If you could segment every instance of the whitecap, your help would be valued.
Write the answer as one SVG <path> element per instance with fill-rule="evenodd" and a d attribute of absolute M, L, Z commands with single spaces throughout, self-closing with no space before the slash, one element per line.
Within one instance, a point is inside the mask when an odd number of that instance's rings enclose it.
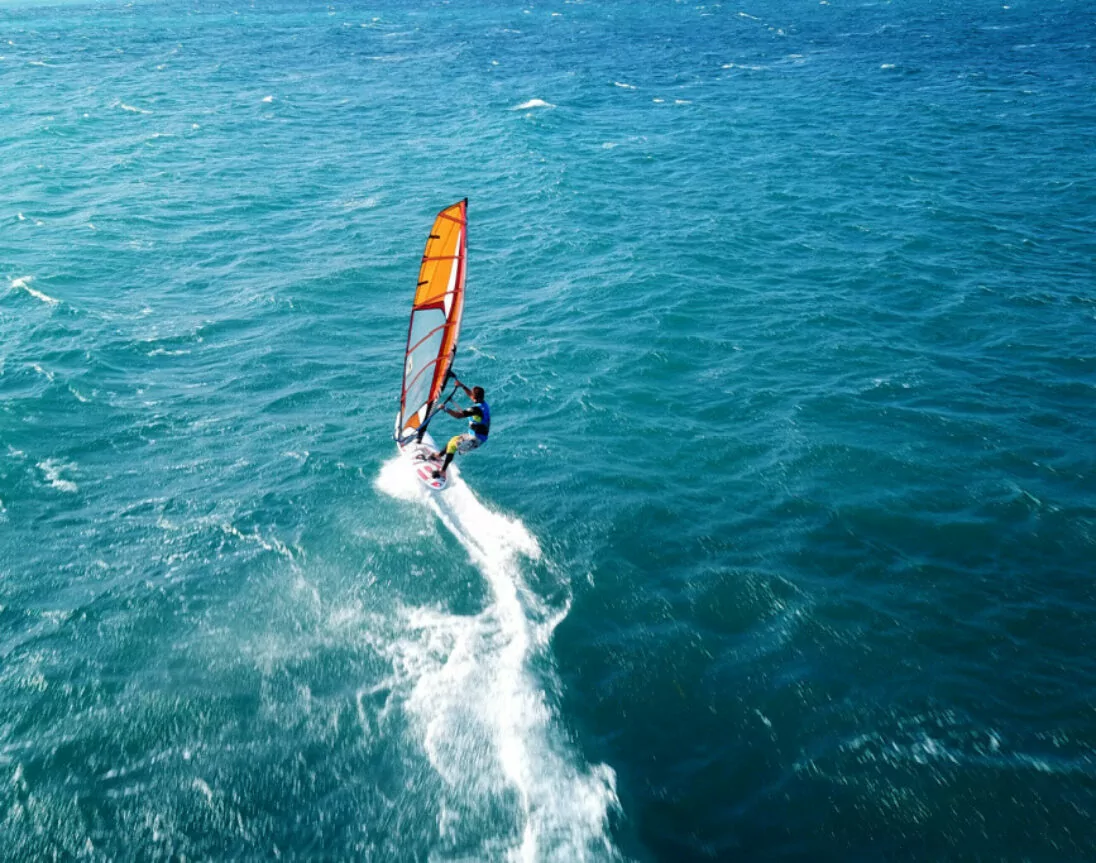
<path fill-rule="evenodd" d="M 63 470 L 75 470 L 76 465 L 72 463 L 62 463 L 52 458 L 38 463 L 37 467 L 43 471 L 46 481 L 54 488 L 65 493 L 74 493 L 78 491 L 78 486 L 73 482 L 60 476 Z"/>
<path fill-rule="evenodd" d="M 264 103 L 272 103 L 273 99 L 273 95 L 268 95 L 262 99 L 263 104 Z"/>
<path fill-rule="evenodd" d="M 144 114 L 151 114 L 152 112 L 148 110 L 133 106 L 128 105 L 123 102 L 118 102 L 119 106 L 124 110 L 130 112 Z"/>
<path fill-rule="evenodd" d="M 535 108 L 552 108 L 556 107 L 555 105 L 538 98 L 534 98 L 512 108 L 510 110 L 527 110 Z"/>
<path fill-rule="evenodd" d="M 206 782 L 199 778 L 195 778 L 190 786 L 200 792 L 204 797 L 208 805 L 212 807 L 213 805 L 213 792 L 209 785 Z"/>
<path fill-rule="evenodd" d="M 636 89 L 635 85 L 617 81 L 613 81 L 613 85 L 619 88 L 628 89 L 632 90 Z"/>
<path fill-rule="evenodd" d="M 11 281 L 11 288 L 14 290 L 22 289 L 30 295 L 41 301 L 51 305 L 59 304 L 58 300 L 48 295 L 29 286 L 29 282 L 31 282 L 33 277 L 27 275 L 26 277 L 16 278 Z"/>

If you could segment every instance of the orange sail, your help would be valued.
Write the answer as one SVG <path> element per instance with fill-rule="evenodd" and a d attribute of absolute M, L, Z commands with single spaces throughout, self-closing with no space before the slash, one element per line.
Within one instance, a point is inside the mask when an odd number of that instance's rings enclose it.
<path fill-rule="evenodd" d="M 400 409 L 396 427 L 396 438 L 402 443 L 412 438 L 429 420 L 443 391 L 456 351 L 463 309 L 466 266 L 467 224 L 467 198 L 438 212 L 426 244 L 413 304 L 406 347 Z"/>

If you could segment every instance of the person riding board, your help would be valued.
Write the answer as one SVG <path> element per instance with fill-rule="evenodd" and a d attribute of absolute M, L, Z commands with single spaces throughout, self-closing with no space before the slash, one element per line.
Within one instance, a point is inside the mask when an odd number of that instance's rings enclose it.
<path fill-rule="evenodd" d="M 445 457 L 441 467 L 433 472 L 434 478 L 444 478 L 447 469 L 457 453 L 464 454 L 483 445 L 487 442 L 490 430 L 490 408 L 485 399 L 485 393 L 482 387 L 476 386 L 470 389 L 456 379 L 456 383 L 474 402 L 468 410 L 452 410 L 446 407 L 445 412 L 457 419 L 469 418 L 469 432 L 453 436 L 443 451 L 439 451 L 431 455 L 432 461 Z"/>

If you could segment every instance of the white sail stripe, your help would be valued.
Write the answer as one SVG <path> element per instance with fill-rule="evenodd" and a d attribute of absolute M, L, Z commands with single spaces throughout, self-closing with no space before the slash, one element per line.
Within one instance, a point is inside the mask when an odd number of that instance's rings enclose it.
<path fill-rule="evenodd" d="M 451 313 L 454 293 L 457 277 L 460 270 L 462 261 L 461 258 L 462 242 L 461 229 L 458 227 L 457 238 L 457 258 L 452 263 L 449 281 L 445 294 L 444 305 L 446 318 L 448 319 Z"/>

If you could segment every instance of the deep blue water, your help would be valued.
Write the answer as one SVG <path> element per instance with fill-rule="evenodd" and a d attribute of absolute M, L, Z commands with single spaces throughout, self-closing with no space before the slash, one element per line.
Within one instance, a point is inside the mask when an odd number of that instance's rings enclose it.
<path fill-rule="evenodd" d="M 702 860 L 1096 860 L 1096 18 L 1083 2 L 790 2 L 314 3 L 9 3 L 0 8 L 0 853 L 5 859 Z M 470 200 L 468 299 L 457 371 L 486 388 L 495 419 L 490 445 L 461 460 L 450 491 L 430 499 L 409 478 L 391 442 L 410 298 L 433 213 L 466 195 Z"/>

